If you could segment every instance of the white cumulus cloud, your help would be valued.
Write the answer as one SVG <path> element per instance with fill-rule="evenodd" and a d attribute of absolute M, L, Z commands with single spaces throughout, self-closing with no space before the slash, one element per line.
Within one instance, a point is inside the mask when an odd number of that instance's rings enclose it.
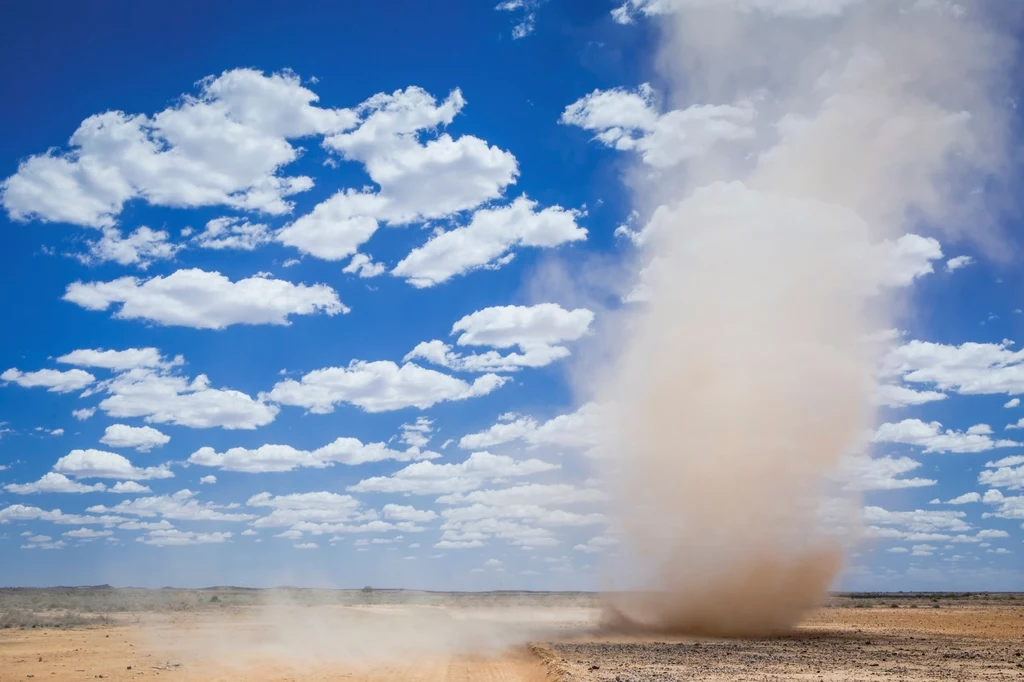
<path fill-rule="evenodd" d="M 87 118 L 72 135 L 68 150 L 52 150 L 23 160 L 15 174 L 0 183 L 0 202 L 13 220 L 35 219 L 97 227 L 112 227 L 126 202 L 141 199 L 153 205 L 177 207 L 224 206 L 281 215 L 292 209 L 285 197 L 312 188 L 312 180 L 304 176 L 281 176 L 279 170 L 296 159 L 299 153 L 287 140 L 351 129 L 358 117 L 352 110 L 316 107 L 317 96 L 289 72 L 266 75 L 253 69 L 237 69 L 201 80 L 199 95 L 185 95 L 176 105 L 152 115 L 110 111 Z"/>
<path fill-rule="evenodd" d="M 557 469 L 561 466 L 535 459 L 516 460 L 511 457 L 482 452 L 476 452 L 460 463 L 450 463 L 440 464 L 428 461 L 411 464 L 390 476 L 365 479 L 348 488 L 353 492 L 381 492 L 423 494 L 446 494 L 471 491 L 480 487 L 489 480 L 533 475 Z"/>
<path fill-rule="evenodd" d="M 133 265 L 143 270 L 147 269 L 154 261 L 172 259 L 184 246 L 171 242 L 169 233 L 162 230 L 155 230 L 141 225 L 125 237 L 119 229 L 112 227 L 103 228 L 101 239 L 87 241 L 88 251 L 78 256 L 79 260 L 87 264 L 106 262 L 115 262 L 121 265 Z"/>
<path fill-rule="evenodd" d="M 95 381 L 95 376 L 83 370 L 75 369 L 63 371 L 48 369 L 44 369 L 33 372 L 22 372 L 14 367 L 0 374 L 0 381 L 7 383 L 14 383 L 22 387 L 29 388 L 42 387 L 51 392 L 60 393 L 67 393 L 81 390 Z"/>
<path fill-rule="evenodd" d="M 172 478 L 174 475 L 166 465 L 144 468 L 135 467 L 128 459 L 118 454 L 94 449 L 76 449 L 59 459 L 53 466 L 53 471 L 78 478 L 104 478 L 126 480 L 140 480 Z"/>
<path fill-rule="evenodd" d="M 329 315 L 348 312 L 333 289 L 323 284 L 309 286 L 265 277 L 255 276 L 233 282 L 223 274 L 194 268 L 144 280 L 133 277 L 124 277 L 108 282 L 74 282 L 68 286 L 63 299 L 93 311 L 103 311 L 113 306 L 120 306 L 113 315 L 119 319 L 139 319 L 169 326 L 182 326 L 203 329 L 221 329 L 234 324 L 265 324 L 288 325 L 290 316 L 323 313 Z"/>
<path fill-rule="evenodd" d="M 19 494 L 57 493 L 77 493 L 100 492 L 105 490 L 106 486 L 101 483 L 90 485 L 83 484 L 72 480 L 60 473 L 48 472 L 35 482 L 26 484 L 9 484 L 3 487 L 9 492 Z"/>
<path fill-rule="evenodd" d="M 260 399 L 254 399 L 244 393 L 230 389 L 213 388 L 209 379 L 203 374 L 190 381 L 186 377 L 145 369 L 135 369 L 118 375 L 104 384 L 104 390 L 109 394 L 98 406 L 111 417 L 126 418 L 143 417 L 151 423 L 168 423 L 195 428 L 254 429 L 272 422 L 278 413 L 278 408 Z"/>
<path fill-rule="evenodd" d="M 404 278 L 414 286 L 422 288 L 437 285 L 459 275 L 481 268 L 495 268 L 506 264 L 513 254 L 509 252 L 516 247 L 550 248 L 586 239 L 587 230 L 577 225 L 580 212 L 555 206 L 536 211 L 537 203 L 523 196 L 506 206 L 478 209 L 466 225 L 436 234 L 425 244 L 412 250 L 392 271 L 393 275 Z"/>
<path fill-rule="evenodd" d="M 132 448 L 141 452 L 147 452 L 156 447 L 164 445 L 170 441 L 170 437 L 156 429 L 148 426 L 137 427 L 121 424 L 109 425 L 105 430 L 104 436 L 99 439 L 101 443 L 117 448 Z"/>
<path fill-rule="evenodd" d="M 757 113 L 749 103 L 734 105 L 695 105 L 686 109 L 660 114 L 655 104 L 653 90 L 649 84 L 643 84 L 633 92 L 624 89 L 596 90 L 567 107 L 560 118 L 563 124 L 577 126 L 596 134 L 595 139 L 607 146 L 624 151 L 636 151 L 645 163 L 655 168 L 667 168 L 706 153 L 719 141 L 752 139 L 756 133 L 752 125 Z"/>
<path fill-rule="evenodd" d="M 970 427 L 965 433 L 949 429 L 943 431 L 940 422 L 926 423 L 918 419 L 908 419 L 897 423 L 885 423 L 878 428 L 873 438 L 875 442 L 899 443 L 923 447 L 925 452 L 938 452 L 969 453 L 982 452 L 995 448 L 1017 446 L 1017 442 L 1004 439 L 992 439 L 992 429 L 983 423 Z"/>
<path fill-rule="evenodd" d="M 489 346 L 503 349 L 514 346 L 523 352 L 504 355 L 495 351 L 465 355 L 454 352 L 451 346 L 439 340 L 420 343 L 405 357 L 406 361 L 419 358 L 458 371 L 483 371 L 508 372 L 527 367 L 540 367 L 570 355 L 569 349 L 557 344 L 577 340 L 588 333 L 594 314 L 586 309 L 566 310 L 557 304 L 547 303 L 530 306 L 502 306 L 483 309 L 462 318 L 453 325 L 452 334 L 460 334 L 456 344 L 463 346 Z"/>
<path fill-rule="evenodd" d="M 181 355 L 169 361 L 163 357 L 157 348 L 148 347 L 146 348 L 131 348 L 123 350 L 85 349 L 76 350 L 57 358 L 57 362 L 83 367 L 90 367 L 121 371 L 140 368 L 167 368 L 184 363 Z"/>
<path fill-rule="evenodd" d="M 478 378 L 471 384 L 446 374 L 409 363 L 400 366 L 390 361 L 354 361 L 347 367 L 330 367 L 309 372 L 298 381 L 290 379 L 277 383 L 266 397 L 277 403 L 302 407 L 318 414 L 332 413 L 336 405 L 346 403 L 358 406 L 368 412 L 381 412 L 413 407 L 426 409 L 439 402 L 463 400 L 488 394 L 503 385 L 508 379 L 489 373 Z"/>
<path fill-rule="evenodd" d="M 262 223 L 252 223 L 246 220 L 234 217 L 223 217 L 211 220 L 206 223 L 204 230 L 193 237 L 192 242 L 200 248 L 219 250 L 233 250 L 252 251 L 258 247 L 273 241 L 273 236 L 268 226 Z"/>
<path fill-rule="evenodd" d="M 438 454 L 413 447 L 400 451 L 390 449 L 382 442 L 363 444 L 359 439 L 342 437 L 316 450 L 300 450 L 287 445 L 264 445 L 254 449 L 237 447 L 220 454 L 210 447 L 200 448 L 190 456 L 188 461 L 193 464 L 218 468 L 222 470 L 251 473 L 284 472 L 304 467 L 323 468 L 338 464 L 352 465 L 389 460 L 408 461 L 436 458 Z"/>

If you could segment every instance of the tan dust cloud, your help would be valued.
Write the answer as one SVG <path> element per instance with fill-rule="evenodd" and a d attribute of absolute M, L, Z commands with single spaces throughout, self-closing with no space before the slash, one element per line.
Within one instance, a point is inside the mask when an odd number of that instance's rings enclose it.
<path fill-rule="evenodd" d="M 827 595 L 857 534 L 857 501 L 841 497 L 835 476 L 874 424 L 876 345 L 865 340 L 898 322 L 908 309 L 899 287 L 910 280 L 897 240 L 905 234 L 940 228 L 943 241 L 964 230 L 983 230 L 986 196 L 974 190 L 1003 167 L 1005 101 L 997 97 L 1009 53 L 985 2 L 842 2 L 839 14 L 808 18 L 805 3 L 780 0 L 714 3 L 678 0 L 679 12 L 664 17 L 659 62 L 669 107 L 741 103 L 758 111 L 748 139 L 719 141 L 710 152 L 668 172 L 640 166 L 630 175 L 639 207 L 660 205 L 639 237 L 643 272 L 620 328 L 626 329 L 611 370 L 601 373 L 596 399 L 606 405 L 605 423 L 610 431 L 600 454 L 619 493 L 617 522 L 623 537 L 622 565 L 613 572 L 615 592 L 607 594 L 608 618 L 615 624 L 656 630 L 737 636 L 785 632 Z"/>

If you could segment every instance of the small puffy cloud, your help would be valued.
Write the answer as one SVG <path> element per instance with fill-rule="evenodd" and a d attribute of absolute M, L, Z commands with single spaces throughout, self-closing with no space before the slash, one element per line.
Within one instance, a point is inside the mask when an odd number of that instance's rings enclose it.
<path fill-rule="evenodd" d="M 969 256 L 959 256 L 947 260 L 946 265 L 947 271 L 952 272 L 970 265 L 974 264 L 974 259 Z"/>
<path fill-rule="evenodd" d="M 906 511 L 891 511 L 875 506 L 869 506 L 864 508 L 863 516 L 866 523 L 875 526 L 890 526 L 901 527 L 912 533 L 960 532 L 970 530 L 971 526 L 963 520 L 966 516 L 965 512 L 955 511 L 928 511 L 924 510 Z"/>
<path fill-rule="evenodd" d="M 976 425 L 963 432 L 948 429 L 943 431 L 939 422 L 926 423 L 917 419 L 908 419 L 897 423 L 887 423 L 880 426 L 873 437 L 874 442 L 901 443 L 923 447 L 925 452 L 934 452 L 973 453 L 985 451 L 995 448 L 1015 446 L 1019 444 L 1009 440 L 991 438 L 991 428 L 983 424 Z"/>
<path fill-rule="evenodd" d="M 884 384 L 876 387 L 875 404 L 885 407 L 896 408 L 910 406 L 915 406 L 946 399 L 947 397 L 944 393 L 933 391 L 917 391 L 908 387 L 889 384 Z"/>
<path fill-rule="evenodd" d="M 340 260 L 354 255 L 383 223 L 399 225 L 446 217 L 473 208 L 501 196 L 505 188 L 513 182 L 519 170 L 513 155 L 470 135 L 454 138 L 446 133 L 435 134 L 440 127 L 449 124 L 466 103 L 458 89 L 441 103 L 421 88 L 411 87 L 391 94 L 379 94 L 370 98 L 357 109 L 360 120 L 354 130 L 327 137 L 324 146 L 339 153 L 345 160 L 361 163 L 379 191 L 341 190 L 292 223 L 277 232 L 276 239 L 305 253 L 327 260 Z M 380 267 L 358 259 L 349 264 L 350 269 L 364 277 L 376 274 Z"/>
<path fill-rule="evenodd" d="M 125 236 L 119 230 L 113 227 L 104 228 L 100 240 L 87 241 L 88 251 L 78 256 L 79 260 L 87 264 L 106 262 L 115 262 L 121 265 L 133 265 L 145 271 L 154 261 L 172 259 L 183 246 L 170 241 L 169 233 L 162 230 L 153 230 L 146 226 L 142 226 Z"/>
<path fill-rule="evenodd" d="M 495 10 L 511 12 L 517 15 L 513 25 L 512 36 L 513 40 L 518 40 L 526 37 L 533 33 L 536 27 L 536 15 L 535 10 L 547 0 L 505 0 L 496 5 Z"/>
<path fill-rule="evenodd" d="M 981 343 L 965 343 L 958 346 L 919 341 L 914 340 L 893 349 L 885 357 L 882 370 L 883 376 L 900 376 L 905 383 L 928 384 L 942 391 L 954 390 L 958 393 L 968 395 L 1024 393 L 1024 351 L 1012 351 L 1006 342 L 997 344 Z"/>
<path fill-rule="evenodd" d="M 1019 406 L 1021 402 L 1019 398 L 1013 398 L 1004 404 L 1004 408 L 1010 409 L 1015 408 Z"/>
<path fill-rule="evenodd" d="M 104 436 L 99 439 L 101 443 L 117 448 L 132 448 L 141 452 L 149 452 L 152 448 L 164 445 L 170 441 L 170 437 L 156 429 L 148 426 L 137 427 L 121 424 L 109 425 L 105 430 Z"/>
<path fill-rule="evenodd" d="M 236 69 L 199 81 L 200 93 L 179 98 L 176 104 L 152 115 L 108 111 L 85 119 L 71 137 L 68 150 L 53 149 L 20 162 L 17 173 L 0 183 L 0 201 L 13 221 L 34 219 L 96 227 L 112 227 L 126 202 L 140 199 L 152 205 L 184 208 L 219 205 L 279 215 L 292 210 L 286 197 L 313 187 L 309 177 L 280 175 L 278 171 L 295 160 L 300 152 L 287 140 L 314 135 L 325 135 L 350 129 L 359 118 L 352 110 L 317 107 L 317 95 L 302 85 L 299 77 L 289 71 L 268 75 L 252 69 Z"/>
<path fill-rule="evenodd" d="M 108 490 L 108 492 L 122 494 L 145 494 L 153 492 L 149 487 L 138 483 L 134 481 L 121 481 L 123 482 L 118 482 Z"/>
<path fill-rule="evenodd" d="M 1003 495 L 999 490 L 993 489 L 986 492 L 982 499 L 982 503 L 995 506 L 995 511 L 983 514 L 983 518 L 987 518 L 992 516 L 1000 518 L 1020 520 L 1024 520 L 1024 495 L 1012 497 Z"/>
<path fill-rule="evenodd" d="M 188 531 L 183 531 L 176 529 L 157 529 L 138 539 L 141 543 L 158 546 L 178 546 L 212 544 L 217 544 L 228 542 L 234 535 L 230 532 L 221 532 L 207 533 Z"/>
<path fill-rule="evenodd" d="M 113 507 L 107 507 L 100 505 L 87 508 L 87 512 L 97 514 L 107 514 L 130 515 L 144 518 L 159 517 L 163 519 L 179 521 L 209 521 L 242 522 L 254 519 L 253 515 L 221 510 L 231 508 L 216 505 L 212 503 L 202 503 L 195 499 L 195 493 L 186 489 L 170 495 L 143 497 L 123 501 Z"/>
<path fill-rule="evenodd" d="M 443 549 L 470 549 L 482 547 L 485 545 L 481 540 L 462 541 L 442 540 L 434 544 L 434 548 Z M 481 569 L 472 569 L 475 570 L 483 570 Z"/>
<path fill-rule="evenodd" d="M 144 468 L 134 467 L 128 459 L 115 453 L 91 449 L 84 450 L 76 449 L 58 460 L 53 467 L 54 472 L 80 478 L 104 478 L 126 480 L 143 480 L 172 478 L 174 475 L 166 465 Z"/>
<path fill-rule="evenodd" d="M 276 239 L 282 244 L 296 248 L 302 252 L 324 260 L 337 261 L 354 255 L 358 250 L 378 229 L 378 221 L 375 216 L 382 212 L 384 201 L 376 194 L 346 190 L 337 193 L 315 207 L 311 213 L 302 216 L 276 233 Z"/>
<path fill-rule="evenodd" d="M 981 502 L 982 498 L 979 492 L 970 492 L 950 499 L 944 502 L 938 499 L 932 501 L 931 503 L 935 504 L 960 505 Z"/>
<path fill-rule="evenodd" d="M 67 544 L 63 541 L 53 541 L 52 537 L 44 535 L 31 535 L 27 537 L 26 544 L 21 545 L 21 549 L 48 549 L 52 550 L 65 548 Z"/>
<path fill-rule="evenodd" d="M 387 504 L 381 510 L 385 518 L 396 521 L 421 522 L 426 522 L 437 518 L 436 512 L 429 510 L 420 510 L 413 507 L 394 504 Z"/>
<path fill-rule="evenodd" d="M 599 444 L 601 430 L 600 407 L 593 403 L 589 403 L 580 407 L 577 411 L 557 416 L 541 424 L 531 417 L 523 417 L 515 415 L 502 415 L 498 422 L 485 431 L 464 436 L 459 442 L 459 446 L 464 449 L 474 449 L 494 446 L 519 440 L 523 440 L 533 447 L 551 446 L 565 448 L 586 450 Z"/>
<path fill-rule="evenodd" d="M 110 530 L 106 530 L 100 531 L 84 527 L 79 529 L 66 532 L 62 534 L 63 536 L 81 540 L 89 540 L 113 536 L 114 532 Z"/>
<path fill-rule="evenodd" d="M 443 533 L 440 541 L 457 543 L 468 542 L 478 542 L 496 538 L 505 540 L 514 545 L 529 549 L 558 546 L 560 542 L 550 530 L 530 524 L 523 523 L 518 519 L 487 517 L 463 520 L 457 519 L 449 519 L 442 526 Z"/>
<path fill-rule="evenodd" d="M 56 362 L 83 367 L 107 369 L 117 372 L 141 368 L 166 369 L 183 363 L 183 358 L 179 356 L 170 360 L 163 357 L 157 348 L 149 347 L 145 348 L 131 348 L 123 350 L 83 349 L 73 351 L 57 358 Z"/>
<path fill-rule="evenodd" d="M 68 286 L 63 299 L 92 311 L 105 311 L 113 305 L 121 305 L 113 317 L 120 319 L 141 319 L 168 326 L 181 326 L 202 329 L 221 329 L 234 324 L 264 324 L 289 325 L 291 316 L 323 313 L 329 315 L 348 312 L 333 289 L 323 284 L 309 286 L 265 277 L 255 276 L 233 282 L 222 274 L 193 268 L 143 280 L 133 277 L 124 277 L 108 282 L 74 282 Z"/>
<path fill-rule="evenodd" d="M 1024 455 L 1016 455 L 1012 456 L 1006 457 L 999 460 L 987 462 L 985 465 L 986 468 L 991 468 L 1012 467 L 1024 464 Z"/>
<path fill-rule="evenodd" d="M 439 340 L 434 340 L 427 342 L 421 342 L 402 359 L 407 362 L 418 358 L 452 370 L 466 372 L 514 372 L 521 369 L 543 367 L 570 355 L 570 350 L 561 346 L 546 346 L 530 348 L 524 353 L 515 352 L 504 355 L 496 351 L 488 351 L 483 353 L 463 354 L 454 352 L 451 346 Z"/>
<path fill-rule="evenodd" d="M 269 228 L 266 224 L 250 222 L 239 218 L 229 217 L 223 217 L 208 221 L 203 231 L 192 237 L 192 243 L 201 248 L 217 250 L 233 250 L 252 251 L 258 247 L 273 241 L 273 236 Z"/>
<path fill-rule="evenodd" d="M 615 538 L 603 536 L 596 536 L 587 541 L 585 544 L 574 545 L 573 550 L 585 553 L 600 553 L 618 545 L 619 541 Z"/>
<path fill-rule="evenodd" d="M 411 447 L 421 448 L 426 446 L 429 442 L 433 431 L 433 420 L 422 416 L 417 418 L 415 422 L 402 424 L 400 440 L 405 444 Z"/>
<path fill-rule="evenodd" d="M 401 451 L 389 449 L 386 444 L 381 442 L 365 444 L 354 438 L 341 437 L 317 450 L 301 450 L 285 445 L 267 444 L 254 449 L 237 447 L 220 454 L 210 447 L 200 448 L 190 456 L 188 461 L 193 464 L 218 468 L 222 470 L 251 473 L 284 472 L 304 467 L 323 468 L 337 464 L 354 465 L 388 460 L 409 461 L 435 458 L 440 455 L 414 447 Z"/>
<path fill-rule="evenodd" d="M 554 504 L 567 505 L 586 503 L 600 503 L 608 500 L 608 494 L 595 488 L 582 488 L 567 484 L 525 484 L 508 488 L 477 490 L 466 493 L 453 493 L 436 498 L 437 503 L 448 505 L 479 505 L 489 507 L 523 507 L 542 506 Z"/>
<path fill-rule="evenodd" d="M 109 526 L 123 522 L 123 518 L 116 516 L 104 515 L 100 516 L 63 513 L 60 509 L 46 510 L 36 507 L 18 504 L 14 504 L 0 510 L 0 524 L 6 524 L 15 521 L 26 521 L 39 520 L 64 525 L 100 525 Z"/>
<path fill-rule="evenodd" d="M 921 467 L 921 463 L 909 457 L 893 457 L 889 456 L 879 457 L 858 456 L 849 458 L 844 467 L 843 478 L 849 482 L 848 487 L 855 490 L 866 491 L 892 490 L 933 486 L 937 484 L 937 480 L 921 478 L 903 478 L 904 475 Z"/>
<path fill-rule="evenodd" d="M 190 381 L 185 377 L 144 369 L 138 369 L 123 373 L 104 383 L 104 390 L 109 394 L 98 406 L 111 417 L 122 418 L 143 417 L 151 423 L 168 423 L 195 428 L 254 429 L 272 422 L 278 413 L 278 407 L 235 390 L 213 388 L 206 375 L 200 375 Z"/>
<path fill-rule="evenodd" d="M 96 410 L 96 408 L 84 408 L 80 409 L 72 410 L 72 416 L 79 421 L 83 421 L 87 420 L 92 417 Z"/>
<path fill-rule="evenodd" d="M 411 464 L 390 476 L 365 479 L 347 489 L 353 492 L 383 492 L 421 494 L 440 494 L 466 492 L 480 488 L 487 480 L 526 476 L 558 469 L 561 466 L 535 459 L 517 460 L 507 456 L 495 455 L 485 452 L 472 453 L 464 462 L 439 464 L 427 461 Z"/>
<path fill-rule="evenodd" d="M 414 286 L 422 288 L 437 285 L 459 275 L 481 268 L 498 268 L 511 260 L 512 249 L 519 247 L 549 248 L 586 239 L 587 230 L 577 225 L 580 212 L 555 206 L 536 211 L 538 203 L 522 196 L 506 206 L 481 209 L 475 212 L 467 225 L 435 234 L 427 243 L 414 249 L 393 268 L 392 274 L 405 279 Z"/>
<path fill-rule="evenodd" d="M 523 350 L 537 346 L 549 346 L 564 342 L 577 340 L 589 332 L 595 314 L 587 309 L 566 310 L 557 304 L 545 303 L 531 306 L 501 306 L 482 309 L 460 319 L 452 326 L 452 334 L 460 334 L 456 344 L 463 346 L 487 346 L 501 348 L 516 346 Z"/>
<path fill-rule="evenodd" d="M 561 116 L 561 124 L 577 126 L 595 133 L 595 139 L 604 145 L 623 151 L 636 151 L 646 164 L 659 169 L 668 168 L 705 154 L 720 141 L 750 140 L 755 134 L 753 123 L 757 113 L 749 103 L 734 105 L 693 105 L 686 109 L 660 114 L 655 104 L 653 90 L 649 84 L 643 84 L 633 92 L 624 89 L 596 90 L 567 107 Z"/>
<path fill-rule="evenodd" d="M 382 203 L 375 216 L 395 225 L 448 216 L 458 212 L 474 208 L 487 201 L 498 198 L 519 173 L 514 155 L 471 135 L 454 138 L 444 132 L 424 142 L 424 133 L 449 125 L 467 103 L 460 90 L 455 90 L 441 103 L 421 88 L 411 87 L 389 94 L 377 94 L 359 106 L 361 121 L 356 129 L 327 137 L 324 146 L 338 152 L 344 159 L 362 163 L 371 179 L 381 187 L 377 196 Z"/>
<path fill-rule="evenodd" d="M 942 258 L 941 244 L 933 238 L 911 234 L 907 234 L 894 241 L 884 241 L 875 247 L 875 260 L 881 271 L 880 283 L 885 286 L 896 288 L 910 286 L 916 279 L 934 272 L 933 262 Z"/>
<path fill-rule="evenodd" d="M 1023 466 L 1011 467 L 1006 466 L 993 469 L 986 469 L 979 474 L 978 482 L 983 485 L 987 485 L 992 487 L 1007 488 L 1011 490 L 1019 490 L 1024 489 L 1024 464 Z"/>
<path fill-rule="evenodd" d="M 1009 533 L 1003 530 L 991 529 L 983 529 L 976 534 L 979 539 L 1004 539 L 1010 537 Z"/>
<path fill-rule="evenodd" d="M 335 525 L 361 519 L 361 503 L 351 496 L 328 492 L 311 492 L 276 496 L 269 493 L 261 493 L 248 498 L 247 505 L 254 508 L 271 508 L 270 514 L 256 520 L 253 525 L 257 527 L 302 527 L 301 524 L 322 524 Z M 322 529 L 309 528 L 318 532 L 338 532 L 338 528 Z M 388 525 L 383 526 L 382 531 L 392 527 Z"/>
<path fill-rule="evenodd" d="M 571 354 L 568 349 L 558 344 L 577 340 L 588 333 L 594 316 L 593 312 L 586 309 L 566 310 L 557 304 L 548 303 L 531 306 L 502 306 L 483 309 L 462 318 L 454 324 L 451 333 L 460 335 L 456 343 L 461 346 L 490 346 L 496 348 L 518 347 L 522 352 L 503 355 L 495 351 L 466 355 L 453 352 L 450 346 L 438 340 L 421 343 L 404 357 L 406 361 L 418 358 L 459 371 L 486 371 L 505 372 L 527 367 L 541 367 Z"/>
<path fill-rule="evenodd" d="M 371 257 L 365 254 L 357 253 L 352 258 L 349 263 L 342 271 L 348 274 L 356 274 L 361 278 L 371 278 L 381 275 L 386 271 L 386 267 L 380 263 L 374 263 Z"/>
<path fill-rule="evenodd" d="M 61 393 L 67 393 L 81 390 L 95 381 L 95 377 L 88 372 L 78 369 L 62 371 L 50 369 L 44 369 L 33 372 L 22 372 L 14 367 L 0 374 L 0 381 L 7 383 L 13 383 L 25 388 L 44 387 L 50 392 Z"/>
<path fill-rule="evenodd" d="M 174 527 L 167 519 L 155 522 L 133 521 L 126 521 L 117 525 L 117 528 L 123 530 L 143 530 L 147 531 L 156 530 L 168 530 Z"/>
<path fill-rule="evenodd" d="M 653 16 L 685 11 L 724 7 L 726 11 L 743 13 L 762 12 L 780 16 L 804 19 L 810 19 L 840 15 L 847 7 L 855 5 L 863 0 L 734 0 L 724 5 L 718 0 L 627 0 L 611 12 L 613 19 L 619 24 L 629 24 L 633 22 L 636 15 Z"/>
<path fill-rule="evenodd" d="M 200 478 L 199 483 L 202 484 L 216 484 L 217 480 L 216 476 L 212 475 L 207 475 Z"/>
<path fill-rule="evenodd" d="M 59 493 L 77 493 L 100 492 L 105 490 L 106 486 L 101 483 L 87 485 L 74 481 L 59 473 L 47 472 L 36 482 L 24 484 L 9 484 L 4 487 L 8 492 L 18 494 Z"/>
<path fill-rule="evenodd" d="M 478 378 L 471 384 L 446 374 L 410 363 L 401 366 L 389 361 L 354 361 L 346 367 L 330 367 L 309 372 L 298 381 L 290 379 L 277 383 L 266 397 L 277 403 L 302 407 L 318 414 L 332 413 L 336 405 L 343 403 L 353 404 L 368 412 L 383 412 L 412 407 L 426 409 L 439 402 L 463 400 L 488 394 L 503 385 L 508 379 L 489 373 Z"/>
<path fill-rule="evenodd" d="M 541 505 L 520 505 L 488 506 L 481 504 L 473 504 L 465 507 L 457 507 L 441 511 L 445 520 L 442 529 L 464 531 L 470 527 L 479 529 L 476 523 L 499 519 L 513 519 L 517 522 L 526 522 L 532 528 L 601 525 L 607 523 L 607 518 L 601 513 L 584 513 L 572 512 Z M 543 504 L 552 504 L 558 501 L 550 500 Z"/>

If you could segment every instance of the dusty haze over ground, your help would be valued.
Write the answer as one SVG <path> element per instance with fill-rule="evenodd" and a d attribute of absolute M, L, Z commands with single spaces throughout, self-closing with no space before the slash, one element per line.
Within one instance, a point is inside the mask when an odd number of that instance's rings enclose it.
<path fill-rule="evenodd" d="M 602 454 L 619 491 L 618 520 L 624 541 L 622 556 L 633 575 L 612 571 L 611 582 L 654 592 L 649 598 L 609 600 L 613 617 L 651 629 L 730 635 L 757 635 L 786 630 L 822 599 L 842 568 L 844 551 L 856 540 L 859 504 L 836 482 L 845 459 L 866 449 L 864 434 L 873 425 L 879 336 L 912 311 L 903 292 L 913 278 L 899 265 L 931 230 L 992 245 L 985 208 L 996 201 L 980 189 L 1004 171 L 1006 142 L 1004 86 L 1012 45 L 991 2 L 710 2 L 678 0 L 663 21 L 658 67 L 665 83 L 664 106 L 693 121 L 689 132 L 643 152 L 630 176 L 641 214 L 654 212 L 646 227 L 630 235 L 640 248 L 638 279 L 609 368 L 600 367 L 595 400 L 605 406 Z"/>

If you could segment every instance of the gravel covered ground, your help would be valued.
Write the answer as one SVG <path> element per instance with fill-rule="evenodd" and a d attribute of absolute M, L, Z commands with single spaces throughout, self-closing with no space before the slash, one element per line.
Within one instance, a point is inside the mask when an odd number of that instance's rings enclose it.
<path fill-rule="evenodd" d="M 678 680 L 843 680 L 1024 680 L 1024 607 L 997 601 L 984 605 L 941 604 L 939 608 L 918 609 L 876 605 L 865 608 L 826 608 L 816 613 L 792 636 L 753 640 L 717 640 L 678 638 L 598 637 L 537 646 L 534 651 L 545 660 L 552 675 L 568 681 L 635 682 Z"/>

